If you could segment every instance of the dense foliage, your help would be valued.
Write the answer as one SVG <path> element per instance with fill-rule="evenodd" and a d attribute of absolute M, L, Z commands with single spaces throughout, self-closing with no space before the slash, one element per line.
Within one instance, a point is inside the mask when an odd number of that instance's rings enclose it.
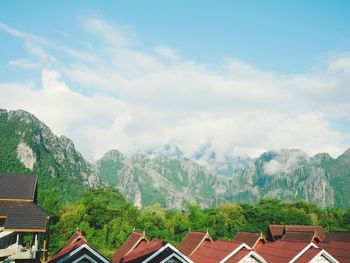
<path fill-rule="evenodd" d="M 187 204 L 187 209 L 183 211 L 167 210 L 158 205 L 149 206 L 139 210 L 126 201 L 122 195 L 116 190 L 107 188 L 87 192 L 78 202 L 66 206 L 60 211 L 60 215 L 56 222 L 51 225 L 52 236 L 50 249 L 53 254 L 65 244 L 72 233 L 78 229 L 83 231 L 88 241 L 97 249 L 108 257 L 119 247 L 120 247 L 134 229 L 145 231 L 149 238 L 159 238 L 177 245 L 186 234 L 189 229 L 201 231 L 208 231 L 213 238 L 231 239 L 238 230 L 255 231 L 261 231 L 265 234 L 269 224 L 288 224 L 321 225 L 327 230 L 350 230 L 350 210 L 328 209 L 320 209 L 315 205 L 304 202 L 283 203 L 274 199 L 270 200 L 262 199 L 257 205 L 245 204 L 228 204 L 213 208 L 202 209 L 194 204 Z"/>

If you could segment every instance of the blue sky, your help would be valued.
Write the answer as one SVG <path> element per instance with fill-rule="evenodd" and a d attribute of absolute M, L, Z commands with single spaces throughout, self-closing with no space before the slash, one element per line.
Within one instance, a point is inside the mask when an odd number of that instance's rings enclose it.
<path fill-rule="evenodd" d="M 127 153 L 171 142 L 179 143 L 190 154 L 204 144 L 211 144 L 214 151 L 246 153 L 256 155 L 271 148 L 301 148 L 308 152 L 327 151 L 337 155 L 350 146 L 349 135 L 350 106 L 348 102 L 350 90 L 347 86 L 350 72 L 350 3 L 346 1 L 100 1 L 50 1 L 2 1 L 0 5 L 0 87 L 3 94 L 0 106 L 11 109 L 20 107 L 32 112 L 47 123 L 56 133 L 69 135 L 90 159 L 96 158 L 109 148 L 119 148 Z M 78 101 L 87 108 L 88 119 L 83 111 L 72 114 L 70 106 Z M 27 100 L 17 95 L 16 89 L 27 91 Z M 68 93 L 61 98 L 70 98 L 62 102 L 55 92 Z M 258 133 L 250 131 L 256 124 L 262 126 Z M 41 100 L 51 101 L 47 105 L 37 106 Z M 307 137 L 300 130 L 310 131 Z M 88 131 L 83 137 L 81 127 Z M 64 110 L 59 108 L 67 102 Z"/>

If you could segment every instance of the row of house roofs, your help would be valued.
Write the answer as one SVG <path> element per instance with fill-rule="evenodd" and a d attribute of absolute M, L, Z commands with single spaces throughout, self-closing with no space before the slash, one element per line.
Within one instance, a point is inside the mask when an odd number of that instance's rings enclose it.
<path fill-rule="evenodd" d="M 350 262 L 350 232 L 331 232 L 326 235 L 324 229 L 318 226 L 302 226 L 270 225 L 268 231 L 268 240 L 260 233 L 238 232 L 232 240 L 213 240 L 208 232 L 189 231 L 180 244 L 176 247 L 164 241 L 156 239 L 149 240 L 146 236 L 144 232 L 134 231 L 120 248 L 112 255 L 111 259 L 112 263 L 189 263 L 232 263 L 236 262 L 245 263 L 282 263 L 287 262 L 304 263 L 308 262 L 319 263 L 327 263 Z M 63 248 L 54 256 L 48 261 L 49 263 L 72 262 L 81 262 L 76 259 L 90 259 L 83 262 L 101 262 L 105 263 L 110 262 L 96 251 L 92 246 L 88 244 L 82 233 L 78 231 L 74 234 Z"/>
<path fill-rule="evenodd" d="M 299 263 L 308 262 L 327 263 L 350 262 L 350 232 L 331 232 L 326 234 L 322 226 L 269 225 L 266 238 L 260 233 L 239 232 L 230 240 L 215 240 L 206 232 L 189 231 L 177 248 L 162 240 L 155 239 L 149 240 L 144 232 L 134 231 L 125 242 L 111 257 L 112 263 L 159 263 L 231 263 L 235 262 L 248 263 L 277 263 L 292 262 Z M 47 260 L 47 225 L 51 216 L 36 205 L 37 186 L 37 177 L 33 175 L 12 175 L 0 174 L 0 262 L 38 262 L 63 263 L 74 262 L 94 263 L 98 262 L 104 263 L 111 262 L 91 246 L 80 231 L 75 232 L 67 243 L 58 253 Z M 28 241 L 28 235 L 32 236 L 33 240 Z"/>

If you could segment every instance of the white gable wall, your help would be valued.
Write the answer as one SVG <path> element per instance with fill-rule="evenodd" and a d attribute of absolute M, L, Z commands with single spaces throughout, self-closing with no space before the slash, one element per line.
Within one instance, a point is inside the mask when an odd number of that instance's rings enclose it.
<path fill-rule="evenodd" d="M 332 263 L 332 261 L 331 261 L 326 258 L 321 254 L 318 254 L 317 256 L 310 261 L 310 263 Z"/>
<path fill-rule="evenodd" d="M 261 262 L 257 260 L 251 255 L 250 256 L 245 258 L 238 262 L 241 263 L 261 263 Z"/>

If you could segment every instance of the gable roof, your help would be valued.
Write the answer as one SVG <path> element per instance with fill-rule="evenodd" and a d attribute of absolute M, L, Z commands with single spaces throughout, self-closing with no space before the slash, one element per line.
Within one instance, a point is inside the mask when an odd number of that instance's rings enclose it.
<path fill-rule="evenodd" d="M 0 201 L 0 217 L 5 217 L 4 230 L 11 231 L 26 232 L 24 231 L 37 232 L 46 232 L 46 224 L 47 220 L 50 215 L 37 206 L 34 202 L 22 202 L 4 201 Z"/>
<path fill-rule="evenodd" d="M 106 259 L 93 248 L 89 245 L 81 232 L 82 231 L 76 231 L 71 237 L 68 241 L 66 245 L 55 255 L 48 260 L 47 263 L 64 262 L 65 262 L 66 259 L 71 258 L 75 258 L 81 255 L 81 257 L 88 256 L 89 258 L 88 253 L 91 257 L 92 256 L 98 260 L 97 262 L 107 263 L 110 262 Z M 83 251 L 84 253 L 79 254 L 79 251 Z"/>
<path fill-rule="evenodd" d="M 86 244 L 86 240 L 82 234 L 81 231 L 76 231 L 70 238 L 67 242 L 66 244 L 61 250 L 48 260 L 48 262 L 56 262 L 57 260 L 76 248 L 77 248 L 83 244 Z"/>
<path fill-rule="evenodd" d="M 350 242 L 350 232 L 328 232 L 324 241 L 325 242 L 329 242 L 334 240 L 339 241 Z"/>
<path fill-rule="evenodd" d="M 289 262 L 299 255 L 302 252 L 310 247 L 317 247 L 313 243 L 307 242 L 297 241 L 293 241 L 277 240 L 279 241 L 265 243 L 257 252 L 269 263 L 280 263 Z"/>
<path fill-rule="evenodd" d="M 318 244 L 319 247 L 326 250 L 329 253 L 340 262 L 350 262 L 350 242 L 342 241 L 332 240 L 328 242 L 322 242 Z"/>
<path fill-rule="evenodd" d="M 339 262 L 328 253 L 324 250 L 319 248 L 312 247 L 307 250 L 294 261 L 294 263 L 306 263 L 313 262 L 311 261 L 320 257 L 326 258 L 329 261 L 333 263 L 337 263 Z"/>
<path fill-rule="evenodd" d="M 134 231 L 128 238 L 124 243 L 112 256 L 112 258 L 111 258 L 113 263 L 117 263 L 121 262 L 121 259 L 130 252 L 134 249 L 143 241 L 149 241 L 143 232 Z"/>
<path fill-rule="evenodd" d="M 184 254 L 184 255 L 189 256 L 195 252 L 203 243 L 205 241 L 207 241 L 212 243 L 213 241 L 208 232 L 205 233 L 203 232 L 189 231 L 185 238 L 182 241 L 178 246 L 177 249 Z"/>
<path fill-rule="evenodd" d="M 267 263 L 267 261 L 263 258 L 256 252 L 245 247 L 243 247 L 237 252 L 235 254 L 225 261 L 221 261 L 224 263 L 228 263 L 247 262 L 252 262 Z M 253 260 L 250 258 L 252 258 L 256 261 L 251 261 Z"/>
<path fill-rule="evenodd" d="M 323 240 L 324 239 L 326 235 L 325 236 L 325 231 L 322 226 L 312 226 L 294 225 L 285 225 L 286 232 L 291 231 L 298 232 L 311 231 L 315 231 L 317 237 L 321 240 Z"/>
<path fill-rule="evenodd" d="M 279 239 L 283 237 L 285 233 L 289 231 L 298 232 L 307 232 L 314 231 L 316 232 L 316 236 L 322 241 L 325 237 L 325 232 L 322 226 L 314 226 L 294 225 L 269 225 L 268 230 L 270 239 L 272 239 L 269 241 L 274 241 Z"/>
<path fill-rule="evenodd" d="M 193 261 L 174 247 L 169 243 L 167 243 L 167 244 L 154 253 L 149 257 L 143 261 L 141 262 L 145 263 L 149 262 L 150 263 L 157 263 L 162 262 L 160 263 L 167 262 L 171 259 L 175 257 L 177 260 L 183 263 L 193 263 Z"/>
<path fill-rule="evenodd" d="M 205 241 L 192 255 L 188 256 L 191 260 L 197 263 L 217 263 L 221 261 L 227 257 L 235 250 L 239 248 L 244 246 L 243 244 L 231 241 L 223 240 L 218 240 L 214 242 Z"/>
<path fill-rule="evenodd" d="M 37 181 L 37 176 L 33 174 L 4 174 L 0 173 L 0 186 L 1 184 L 0 193 L 0 200 L 34 201 L 35 197 Z"/>
<path fill-rule="evenodd" d="M 234 238 L 233 237 L 232 241 L 240 243 L 244 243 L 254 249 L 254 248 L 259 241 L 261 240 L 264 242 L 266 242 L 265 238 L 263 237 L 261 233 L 256 233 L 248 232 L 238 231 Z"/>
<path fill-rule="evenodd" d="M 311 242 L 315 240 L 317 241 L 320 239 L 316 236 L 316 232 L 314 231 L 288 231 L 283 235 L 282 240 L 291 241 L 300 241 Z"/>
<path fill-rule="evenodd" d="M 139 245 L 133 250 L 123 257 L 122 258 L 120 262 L 127 263 L 131 262 L 135 263 L 137 262 L 141 262 L 152 254 L 157 251 L 165 245 L 165 242 L 164 242 L 160 240 L 154 240 L 156 239 L 149 241 L 141 241 Z"/>

